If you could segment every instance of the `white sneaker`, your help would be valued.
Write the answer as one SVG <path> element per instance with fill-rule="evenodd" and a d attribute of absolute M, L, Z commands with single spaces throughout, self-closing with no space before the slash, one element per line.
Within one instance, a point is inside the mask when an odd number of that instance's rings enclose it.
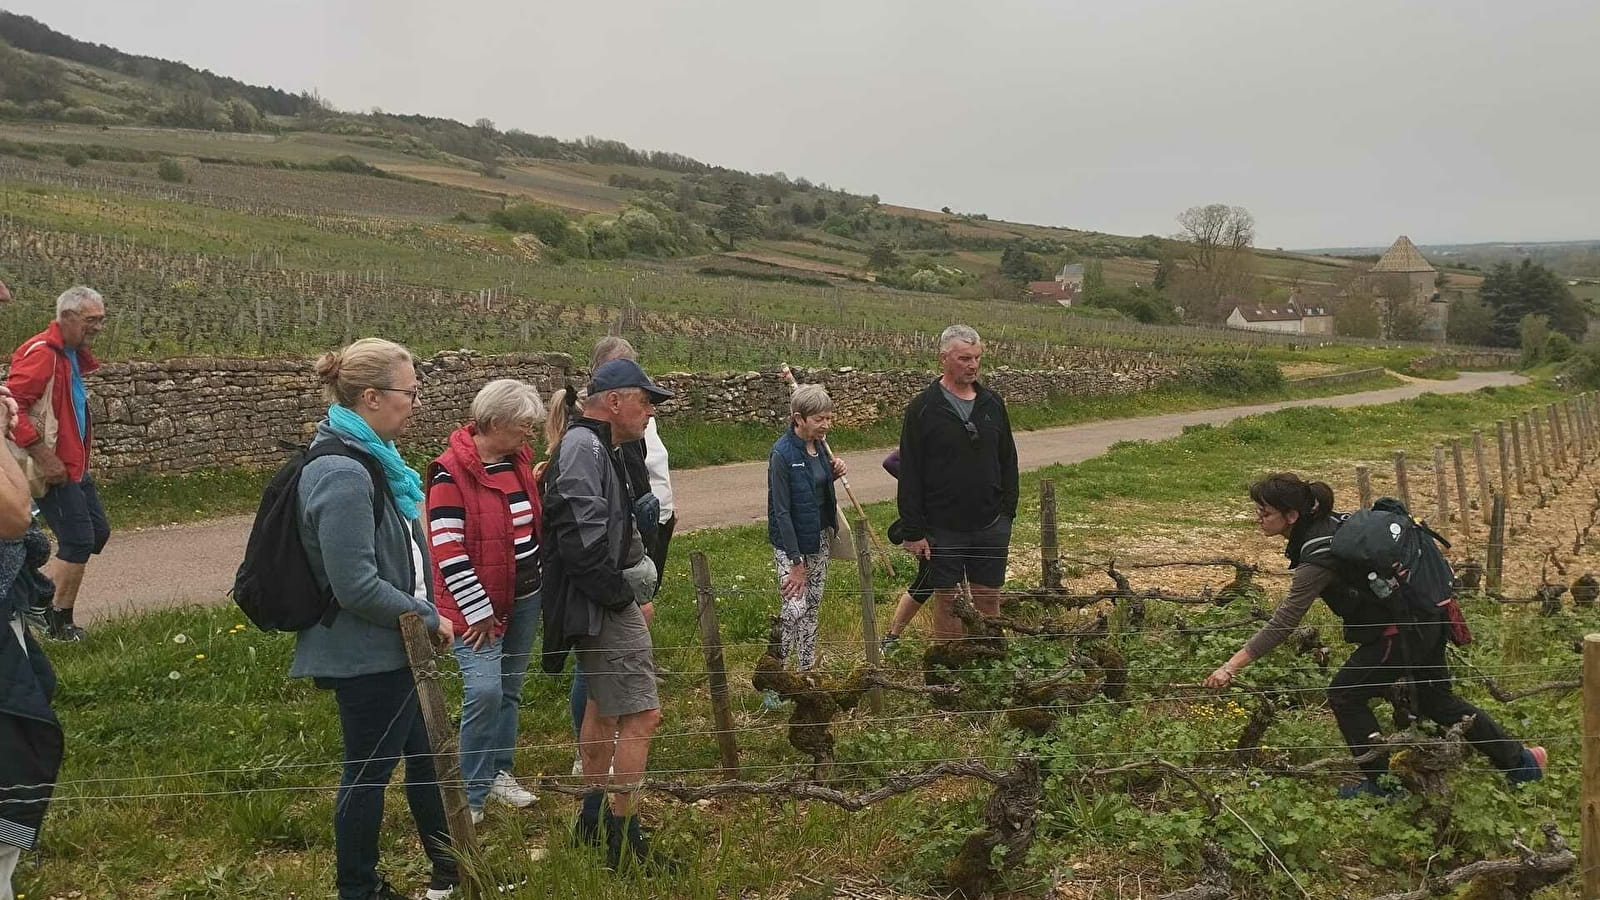
<path fill-rule="evenodd" d="M 505 771 L 501 771 L 496 774 L 490 790 L 490 796 L 514 807 L 523 808 L 533 804 L 537 799 L 536 795 L 522 787 L 511 774 Z"/>
<path fill-rule="evenodd" d="M 572 767 L 571 774 L 575 776 L 583 776 L 583 764 L 581 754 L 575 757 Z"/>
<path fill-rule="evenodd" d="M 470 812 L 472 821 L 475 826 L 481 824 L 485 817 L 485 811 L 481 809 L 472 809 Z M 439 900 L 439 898 L 434 898 L 430 896 L 428 900 Z M 450 896 L 447 892 L 446 894 L 441 895 L 441 898 Z"/>
<path fill-rule="evenodd" d="M 454 888 L 433 889 L 431 888 L 426 891 L 425 900 L 450 900 L 454 895 Z M 481 815 L 481 811 L 474 811 L 475 816 Z"/>

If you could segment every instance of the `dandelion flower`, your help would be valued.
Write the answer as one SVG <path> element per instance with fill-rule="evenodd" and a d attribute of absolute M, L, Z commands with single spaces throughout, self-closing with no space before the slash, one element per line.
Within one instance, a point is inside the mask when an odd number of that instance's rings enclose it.
<path fill-rule="evenodd" d="M 179 680 L 182 676 L 178 671 L 174 670 L 170 671 L 167 677 L 171 680 Z"/>
<path fill-rule="evenodd" d="M 206 659 L 206 654 L 202 653 L 197 653 L 194 658 L 197 660 L 202 660 Z"/>
<path fill-rule="evenodd" d="M 172 642 L 176 644 L 182 644 L 187 643 L 188 639 L 187 635 L 182 633 L 173 635 Z"/>

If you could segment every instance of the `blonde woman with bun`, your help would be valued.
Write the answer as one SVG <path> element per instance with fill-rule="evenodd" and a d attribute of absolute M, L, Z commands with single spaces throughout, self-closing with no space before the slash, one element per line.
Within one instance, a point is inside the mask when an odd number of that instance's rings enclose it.
<path fill-rule="evenodd" d="M 459 880 L 429 744 L 398 626 L 400 615 L 415 611 L 446 643 L 453 638 L 452 625 L 436 609 L 422 513 L 424 497 L 420 475 L 406 465 L 395 446 L 423 399 L 412 355 L 406 348 L 385 339 L 365 338 L 318 358 L 315 370 L 330 404 L 327 417 L 319 423 L 298 484 L 301 539 L 318 584 L 331 590 L 337 609 L 331 621 L 298 632 L 291 677 L 312 677 L 319 688 L 332 691 L 338 705 L 344 748 L 343 770 L 334 808 L 337 889 L 340 900 L 398 900 L 412 895 L 391 886 L 376 873 L 385 788 L 398 761 L 404 758 L 407 800 L 432 868 L 428 900 L 449 898 Z"/>

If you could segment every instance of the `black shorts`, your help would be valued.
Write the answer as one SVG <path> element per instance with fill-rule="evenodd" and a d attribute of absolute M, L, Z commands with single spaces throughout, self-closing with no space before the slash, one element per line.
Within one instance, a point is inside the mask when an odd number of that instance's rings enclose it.
<path fill-rule="evenodd" d="M 907 589 L 908 593 L 914 601 L 920 604 L 924 603 L 934 592 L 930 578 L 930 565 L 928 561 L 919 559 L 917 572 Z"/>
<path fill-rule="evenodd" d="M 100 553 L 110 537 L 110 527 L 95 485 L 91 477 L 85 474 L 81 481 L 64 483 L 50 487 L 37 502 L 39 509 L 56 538 L 58 558 L 68 563 L 86 563 L 92 555 Z"/>
<path fill-rule="evenodd" d="M 1012 519 L 1002 514 L 984 528 L 976 531 L 951 531 L 929 528 L 927 538 L 932 548 L 932 557 L 928 564 L 928 586 L 934 590 L 945 590 L 955 587 L 964 579 L 972 584 L 994 588 L 1002 587 L 1005 579 Z"/>

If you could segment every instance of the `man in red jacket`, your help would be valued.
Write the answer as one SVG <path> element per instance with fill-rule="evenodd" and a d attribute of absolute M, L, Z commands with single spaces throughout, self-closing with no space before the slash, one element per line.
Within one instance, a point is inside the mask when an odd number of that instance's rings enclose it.
<path fill-rule="evenodd" d="M 45 331 L 25 341 L 14 353 L 6 383 L 20 408 L 10 438 L 27 451 L 37 473 L 43 477 L 47 490 L 36 502 L 57 539 L 57 553 L 46 571 L 57 587 L 53 605 L 42 611 L 48 635 L 58 640 L 81 641 L 85 632 L 73 623 L 73 608 L 88 558 L 102 550 L 111 531 L 88 468 L 92 431 L 83 376 L 99 367 L 89 348 L 107 320 L 104 300 L 96 290 L 77 285 L 59 295 L 55 320 Z"/>

